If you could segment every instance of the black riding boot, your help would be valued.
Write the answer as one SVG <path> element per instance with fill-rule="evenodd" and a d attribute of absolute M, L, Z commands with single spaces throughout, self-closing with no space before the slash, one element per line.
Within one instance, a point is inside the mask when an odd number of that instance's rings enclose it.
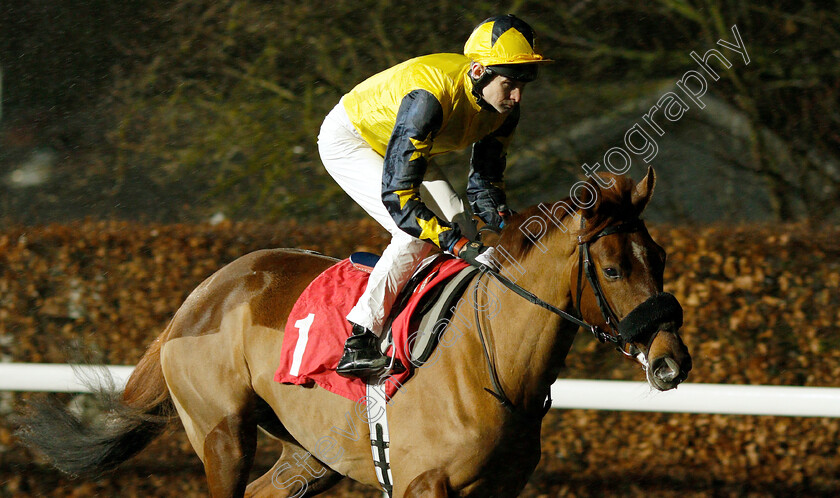
<path fill-rule="evenodd" d="M 389 358 L 381 353 L 377 347 L 377 337 L 373 332 L 361 326 L 353 324 L 353 335 L 346 340 L 343 354 L 336 369 L 337 373 L 345 377 L 356 377 L 365 378 L 381 372 L 390 364 Z"/>

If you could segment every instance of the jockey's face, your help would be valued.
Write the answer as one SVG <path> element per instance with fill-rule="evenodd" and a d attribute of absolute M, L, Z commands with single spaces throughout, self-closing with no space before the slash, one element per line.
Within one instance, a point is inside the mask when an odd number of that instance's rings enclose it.
<path fill-rule="evenodd" d="M 511 79 L 501 75 L 496 75 L 482 90 L 482 96 L 485 101 L 500 113 L 505 114 L 510 112 L 521 100 L 526 82 Z M 486 70 L 481 66 L 475 63 L 472 69 L 475 76 L 478 77 Z"/>

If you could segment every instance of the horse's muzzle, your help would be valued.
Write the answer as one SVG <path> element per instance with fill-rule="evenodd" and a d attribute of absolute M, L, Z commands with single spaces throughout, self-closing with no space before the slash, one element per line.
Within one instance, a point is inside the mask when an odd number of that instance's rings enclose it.
<path fill-rule="evenodd" d="M 689 372 L 692 368 L 692 360 L 687 348 L 683 342 L 676 329 L 667 326 L 656 332 L 652 338 L 648 352 L 649 365 L 646 369 L 646 376 L 649 384 L 654 388 L 661 391 L 669 390 L 676 387 L 687 378 Z"/>
<path fill-rule="evenodd" d="M 646 357 L 648 362 L 646 373 L 649 384 L 656 389 L 662 391 L 674 388 L 686 378 L 691 368 L 691 359 L 687 349 L 677 332 L 683 323 L 683 310 L 677 299 L 672 294 L 663 292 L 652 296 L 632 310 L 618 325 L 618 332 L 624 341 L 641 345 L 647 345 Z"/>

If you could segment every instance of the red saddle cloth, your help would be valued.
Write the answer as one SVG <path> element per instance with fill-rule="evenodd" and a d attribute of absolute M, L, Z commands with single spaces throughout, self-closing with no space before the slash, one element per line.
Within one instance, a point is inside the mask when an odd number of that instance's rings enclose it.
<path fill-rule="evenodd" d="M 286 325 L 279 366 L 274 377 L 276 382 L 304 385 L 314 382 L 323 388 L 352 400 L 364 402 L 366 393 L 365 382 L 360 379 L 343 377 L 335 373 L 335 369 L 342 354 L 345 340 L 352 334 L 352 327 L 345 317 L 364 291 L 369 274 L 354 267 L 349 259 L 345 259 L 326 270 L 308 285 L 295 304 Z M 387 382 L 385 395 L 390 399 L 396 391 L 412 374 L 405 344 L 410 334 L 409 325 L 411 316 L 420 302 L 423 295 L 468 265 L 464 260 L 445 258 L 433 262 L 434 267 L 414 291 L 407 305 L 391 324 L 394 344 L 387 353 L 390 357 L 394 355 L 409 369 L 391 377 L 396 382 Z"/>

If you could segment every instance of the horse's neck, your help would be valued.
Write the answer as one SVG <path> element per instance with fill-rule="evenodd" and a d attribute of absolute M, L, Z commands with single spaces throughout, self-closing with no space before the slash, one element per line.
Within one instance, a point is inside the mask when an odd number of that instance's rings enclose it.
<path fill-rule="evenodd" d="M 541 408 L 548 390 L 562 367 L 566 355 L 571 347 L 577 327 L 555 314 L 529 302 L 513 292 L 505 290 L 497 282 L 495 287 L 489 284 L 489 290 L 498 296 L 498 312 L 491 318 L 485 321 L 489 329 L 498 371 L 505 393 L 516 406 L 531 410 Z M 545 255 L 535 248 L 518 263 L 516 270 L 509 263 L 502 272 L 516 278 L 516 283 L 545 301 L 562 309 L 570 308 L 570 267 L 576 245 L 569 237 L 558 233 L 552 248 Z"/>

